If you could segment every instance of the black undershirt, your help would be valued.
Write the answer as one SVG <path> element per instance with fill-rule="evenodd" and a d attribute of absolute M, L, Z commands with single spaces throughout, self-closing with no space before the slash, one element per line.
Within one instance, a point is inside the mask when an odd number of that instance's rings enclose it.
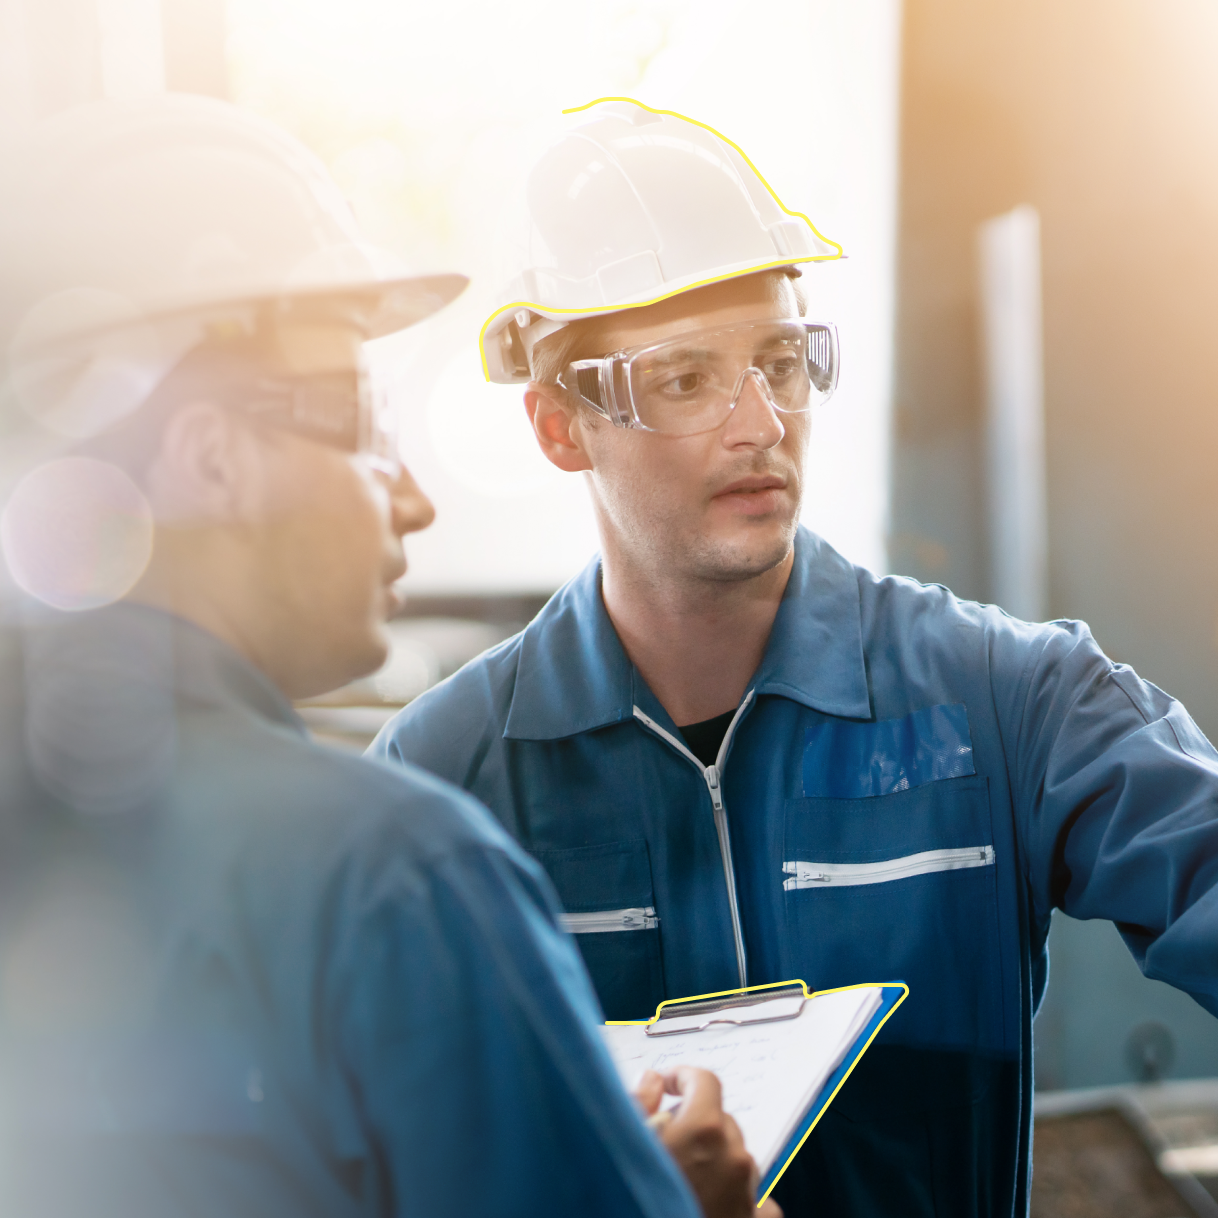
<path fill-rule="evenodd" d="M 730 710 L 720 715 L 704 721 L 680 727 L 679 730 L 690 750 L 705 766 L 709 766 L 715 762 L 718 752 L 728 728 L 735 714 L 735 710 Z"/>

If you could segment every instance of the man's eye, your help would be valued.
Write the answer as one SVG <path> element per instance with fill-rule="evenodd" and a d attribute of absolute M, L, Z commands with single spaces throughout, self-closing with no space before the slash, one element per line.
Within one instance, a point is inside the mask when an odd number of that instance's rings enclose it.
<path fill-rule="evenodd" d="M 783 381 L 797 375 L 799 367 L 799 361 L 793 358 L 782 358 L 769 361 L 762 365 L 762 369 L 768 379 L 772 381 Z"/>
<path fill-rule="evenodd" d="M 670 378 L 662 385 L 662 390 L 667 396 L 676 397 L 688 397 L 696 394 L 701 387 L 704 379 L 700 373 L 690 371 Z"/>

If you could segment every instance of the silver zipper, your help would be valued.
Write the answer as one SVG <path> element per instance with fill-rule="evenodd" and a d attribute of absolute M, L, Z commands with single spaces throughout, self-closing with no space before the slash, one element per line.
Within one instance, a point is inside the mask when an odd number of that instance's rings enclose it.
<path fill-rule="evenodd" d="M 655 929 L 660 925 L 654 907 L 632 907 L 615 910 L 561 914 L 561 921 L 564 929 L 573 934 L 622 932 Z"/>
<path fill-rule="evenodd" d="M 851 864 L 807 862 L 783 862 L 783 872 L 792 877 L 783 881 L 784 890 L 867 885 L 892 881 L 930 873 L 995 865 L 995 853 L 992 845 L 974 847 L 931 850 L 879 862 Z"/>
<path fill-rule="evenodd" d="M 747 968 L 730 840 L 721 785 L 723 765 L 735 728 L 753 698 L 753 690 L 749 690 L 740 704 L 727 729 L 718 751 L 715 763 L 705 768 L 684 742 L 665 730 L 638 707 L 633 707 L 634 716 L 692 762 L 702 775 L 710 795 L 728 896 L 740 986 L 747 987 Z"/>

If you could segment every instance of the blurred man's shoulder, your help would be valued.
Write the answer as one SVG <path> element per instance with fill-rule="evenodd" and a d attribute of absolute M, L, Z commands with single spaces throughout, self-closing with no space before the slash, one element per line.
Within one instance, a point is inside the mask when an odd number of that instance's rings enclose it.
<path fill-rule="evenodd" d="M 306 853 L 336 860 L 354 852 L 367 857 L 390 856 L 424 862 L 454 851 L 517 849 L 481 804 L 457 787 L 410 763 L 392 765 L 317 741 L 300 732 L 269 724 L 240 741 L 196 748 L 179 784 L 179 805 L 196 818 L 218 817 L 259 856 Z"/>

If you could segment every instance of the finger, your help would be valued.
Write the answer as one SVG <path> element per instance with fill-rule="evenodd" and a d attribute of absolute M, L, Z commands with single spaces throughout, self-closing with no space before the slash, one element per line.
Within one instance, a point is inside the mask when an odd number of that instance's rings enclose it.
<path fill-rule="evenodd" d="M 665 1092 L 665 1085 L 664 1078 L 656 1071 L 648 1070 L 641 1077 L 632 1094 L 645 1116 L 650 1116 L 655 1114 L 661 1103 Z"/>
<path fill-rule="evenodd" d="M 723 1130 L 726 1144 L 725 1149 L 734 1153 L 738 1152 L 748 1157 L 754 1174 L 757 1178 L 755 1182 L 759 1181 L 759 1174 L 751 1157 L 747 1155 L 742 1132 L 737 1123 L 731 1115 L 723 1113 L 720 1123 Z"/>
<path fill-rule="evenodd" d="M 779 1206 L 772 1199 L 768 1199 L 757 1211 L 759 1218 L 783 1218 L 783 1213 Z"/>
<path fill-rule="evenodd" d="M 682 1096 L 683 1101 L 677 1111 L 677 1120 L 703 1120 L 722 1112 L 722 1094 L 719 1079 L 711 1072 L 696 1067 L 680 1066 L 664 1078 L 666 1092 Z"/>

